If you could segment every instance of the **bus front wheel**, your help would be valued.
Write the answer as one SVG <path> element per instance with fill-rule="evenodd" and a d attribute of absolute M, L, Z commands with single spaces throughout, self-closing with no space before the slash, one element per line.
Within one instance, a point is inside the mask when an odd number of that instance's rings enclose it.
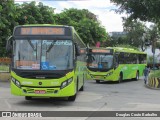
<path fill-rule="evenodd" d="M 32 98 L 33 97 L 27 96 L 25 96 L 25 100 L 31 100 Z"/>
<path fill-rule="evenodd" d="M 68 101 L 75 101 L 76 97 L 76 93 L 75 95 L 71 96 L 68 97 Z"/>
<path fill-rule="evenodd" d="M 100 83 L 100 80 L 96 80 L 96 83 Z"/>

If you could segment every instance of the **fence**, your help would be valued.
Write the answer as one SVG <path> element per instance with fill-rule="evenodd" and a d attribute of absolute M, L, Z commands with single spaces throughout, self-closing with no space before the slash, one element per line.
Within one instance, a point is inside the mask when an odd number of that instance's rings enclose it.
<path fill-rule="evenodd" d="M 1 58 L 0 59 L 0 73 L 5 72 L 9 72 L 11 60 L 12 59 L 5 57 Z"/>

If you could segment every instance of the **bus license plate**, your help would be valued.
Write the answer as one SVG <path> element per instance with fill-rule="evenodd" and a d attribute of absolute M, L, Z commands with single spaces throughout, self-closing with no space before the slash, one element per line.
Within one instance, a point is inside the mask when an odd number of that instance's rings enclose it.
<path fill-rule="evenodd" d="M 102 76 L 94 76 L 98 79 Z"/>
<path fill-rule="evenodd" d="M 47 92 L 44 90 L 35 90 L 35 93 L 38 94 L 45 94 Z"/>

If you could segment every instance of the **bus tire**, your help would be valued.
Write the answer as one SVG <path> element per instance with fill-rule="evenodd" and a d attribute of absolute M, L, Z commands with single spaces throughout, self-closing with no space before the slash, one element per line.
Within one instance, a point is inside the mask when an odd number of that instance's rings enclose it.
<path fill-rule="evenodd" d="M 25 96 L 25 100 L 31 100 L 32 98 L 33 97 L 27 96 Z"/>
<path fill-rule="evenodd" d="M 76 97 L 76 93 L 75 95 L 71 96 L 68 97 L 68 101 L 75 101 Z"/>
<path fill-rule="evenodd" d="M 135 81 L 136 79 L 136 81 L 139 80 L 139 72 L 137 70 L 136 75 Z"/>
<path fill-rule="evenodd" d="M 82 86 L 79 91 L 84 91 L 84 86 Z"/>
<path fill-rule="evenodd" d="M 100 80 L 96 80 L 96 83 L 100 83 Z"/>
<path fill-rule="evenodd" d="M 118 83 L 121 83 L 123 81 L 123 77 L 122 73 L 120 73 L 118 81 Z"/>

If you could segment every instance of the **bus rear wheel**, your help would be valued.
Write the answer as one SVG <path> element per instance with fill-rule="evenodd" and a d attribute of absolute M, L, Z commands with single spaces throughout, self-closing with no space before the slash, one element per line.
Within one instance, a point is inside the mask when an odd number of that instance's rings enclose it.
<path fill-rule="evenodd" d="M 123 79 L 122 73 L 121 75 L 120 73 L 118 83 L 121 83 Z"/>
<path fill-rule="evenodd" d="M 136 73 L 136 78 L 135 79 L 136 81 L 139 80 L 139 72 Z"/>

